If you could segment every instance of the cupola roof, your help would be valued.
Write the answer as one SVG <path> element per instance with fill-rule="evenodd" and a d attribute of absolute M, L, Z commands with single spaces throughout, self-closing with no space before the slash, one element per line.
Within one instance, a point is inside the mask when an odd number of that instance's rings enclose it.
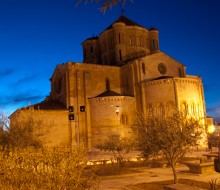
<path fill-rule="evenodd" d="M 149 30 L 151 31 L 156 30 L 157 32 L 157 29 L 153 27 L 152 26 Z"/>
<path fill-rule="evenodd" d="M 100 97 L 113 96 L 121 96 L 121 95 L 115 92 L 110 90 L 107 90 L 97 96 L 95 97 Z"/>
<path fill-rule="evenodd" d="M 115 23 L 119 23 L 119 22 L 123 23 L 127 26 L 138 26 L 144 28 L 146 28 L 142 26 L 131 20 L 124 16 L 124 14 L 121 15 L 121 16 L 108 27 L 107 26 L 106 30 L 113 28 L 112 27 Z"/>

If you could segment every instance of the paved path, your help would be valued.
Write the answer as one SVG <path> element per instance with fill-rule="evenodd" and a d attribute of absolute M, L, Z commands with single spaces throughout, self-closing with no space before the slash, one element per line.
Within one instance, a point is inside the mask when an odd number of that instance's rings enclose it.
<path fill-rule="evenodd" d="M 173 178 L 172 168 L 150 168 L 140 167 L 136 169 L 140 171 L 137 173 L 128 174 L 124 174 L 116 176 L 101 177 L 100 188 L 100 190 L 120 190 L 125 189 L 126 184 L 127 185 L 133 185 L 138 183 L 147 182 L 159 181 L 168 180 L 172 180 Z M 214 173 L 204 174 L 194 174 L 187 172 L 189 171 L 188 167 L 187 167 L 183 165 L 179 165 L 178 167 L 177 165 L 177 172 L 178 178 L 190 179 L 203 182 L 208 182 L 212 179 L 215 178 L 219 178 L 220 180 L 220 173 L 212 172 Z"/>
<path fill-rule="evenodd" d="M 130 185 L 132 185 L 145 182 L 150 182 L 168 180 L 173 180 L 173 175 L 172 170 L 170 167 L 166 168 L 155 168 L 140 167 L 132 169 L 138 171 L 130 174 L 124 174 L 111 176 L 101 177 L 100 180 L 100 190 L 120 190 L 125 189 L 125 186 Z M 187 166 L 183 165 L 179 165 L 175 168 L 177 169 L 177 174 L 178 178 L 190 179 L 199 181 L 204 182 L 209 182 L 211 179 L 218 178 L 220 179 L 220 173 L 215 172 L 211 173 L 203 174 L 195 174 L 189 173 L 189 169 Z M 90 160 L 109 159 L 113 156 L 106 153 L 97 151 L 98 152 L 91 152 L 89 156 Z M 195 151 L 188 154 L 185 156 L 192 157 L 197 157 L 197 158 L 205 154 L 210 153 L 205 150 L 203 151 Z M 141 154 L 140 153 L 140 152 L 135 151 L 137 152 L 133 152 L 128 156 L 131 158 Z"/>

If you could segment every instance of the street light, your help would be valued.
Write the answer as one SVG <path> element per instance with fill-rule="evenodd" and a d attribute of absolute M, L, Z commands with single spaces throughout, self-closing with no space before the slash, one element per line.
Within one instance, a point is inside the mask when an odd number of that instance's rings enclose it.
<path fill-rule="evenodd" d="M 120 110 L 119 106 L 116 106 L 116 112 L 115 110 L 117 117 L 118 115 L 120 111 Z"/>
<path fill-rule="evenodd" d="M 116 106 L 116 110 L 115 110 L 117 117 L 117 126 L 118 134 L 120 137 L 119 128 L 119 117 L 120 107 L 118 106 Z"/>
<path fill-rule="evenodd" d="M 208 133 L 210 134 L 214 133 L 215 129 L 214 125 L 210 125 L 209 127 L 208 125 Z"/>

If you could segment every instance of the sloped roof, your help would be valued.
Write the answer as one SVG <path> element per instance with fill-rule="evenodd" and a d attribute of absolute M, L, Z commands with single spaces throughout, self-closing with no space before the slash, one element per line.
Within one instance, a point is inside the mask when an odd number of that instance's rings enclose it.
<path fill-rule="evenodd" d="M 152 27 L 149 29 L 150 31 L 157 30 L 156 28 Z"/>
<path fill-rule="evenodd" d="M 102 93 L 95 97 L 101 97 L 114 96 L 121 96 L 121 95 L 115 92 L 110 90 L 106 90 L 106 91 Z"/>
<path fill-rule="evenodd" d="M 109 26 L 104 30 L 106 30 L 111 29 L 113 25 L 113 24 L 121 22 L 125 24 L 127 26 L 138 26 L 144 28 L 146 28 L 129 19 L 122 14 L 120 17 Z"/>
<path fill-rule="evenodd" d="M 159 80 L 164 79 L 173 78 L 175 77 L 169 76 L 160 76 L 160 77 L 152 79 L 152 81 L 155 80 Z"/>
<path fill-rule="evenodd" d="M 83 41 L 84 42 L 88 40 L 97 40 L 99 38 L 96 36 L 94 37 L 90 37 Z"/>
<path fill-rule="evenodd" d="M 36 110 L 40 109 L 41 110 L 66 110 L 66 106 L 63 104 L 57 101 L 51 100 L 45 100 L 37 104 L 31 105 L 33 106 L 28 106 L 34 108 Z"/>

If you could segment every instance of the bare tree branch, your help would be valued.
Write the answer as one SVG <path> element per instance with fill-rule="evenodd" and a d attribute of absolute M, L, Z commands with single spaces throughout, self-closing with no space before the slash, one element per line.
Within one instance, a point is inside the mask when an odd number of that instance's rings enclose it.
<path fill-rule="evenodd" d="M 102 2 L 102 6 L 98 9 L 102 12 L 105 13 L 108 8 L 111 9 L 113 8 L 111 7 L 118 5 L 116 4 L 122 3 L 121 7 L 123 8 L 125 4 L 128 1 L 126 0 L 77 0 L 76 6 L 80 5 L 78 4 L 84 2 L 85 4 L 89 3 L 93 3 L 93 2 L 97 3 Z M 130 0 L 130 2 L 134 3 L 135 0 Z"/>

